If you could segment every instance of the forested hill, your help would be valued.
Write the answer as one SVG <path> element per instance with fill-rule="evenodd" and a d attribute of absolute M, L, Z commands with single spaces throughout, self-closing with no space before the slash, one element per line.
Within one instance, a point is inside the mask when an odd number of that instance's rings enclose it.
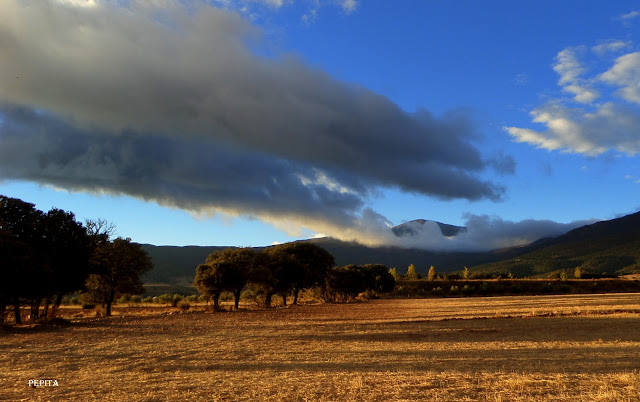
<path fill-rule="evenodd" d="M 337 265 L 378 263 L 397 268 L 399 273 L 404 273 L 409 264 L 414 264 L 419 273 L 426 273 L 432 264 L 440 274 L 462 270 L 464 266 L 470 267 L 472 272 L 480 272 L 494 274 L 511 272 L 516 277 L 535 276 L 544 277 L 564 271 L 573 276 L 576 266 L 586 273 L 615 275 L 640 272 L 640 213 L 631 215 L 578 228 L 556 238 L 539 240 L 529 245 L 487 252 L 443 252 L 393 247 L 368 247 L 352 242 L 345 242 L 330 238 L 323 238 L 307 240 L 324 248 L 335 257 Z M 196 267 L 203 262 L 210 253 L 225 247 L 205 247 L 189 246 L 183 247 L 143 245 L 143 249 L 149 253 L 156 268 L 145 276 L 145 282 L 159 282 L 188 285 L 193 281 Z M 457 232 L 465 229 L 442 224 L 450 234 L 449 230 Z M 403 235 L 408 235 L 407 224 L 397 226 Z"/>
<path fill-rule="evenodd" d="M 530 276 L 548 277 L 552 273 L 560 274 L 563 270 L 573 277 L 576 268 L 580 268 L 584 275 L 595 274 L 620 275 L 640 272 L 640 212 L 630 215 L 577 228 L 561 236 L 541 242 L 535 250 L 513 258 L 473 267 L 472 272 L 496 273 L 511 272 L 515 277 Z"/>

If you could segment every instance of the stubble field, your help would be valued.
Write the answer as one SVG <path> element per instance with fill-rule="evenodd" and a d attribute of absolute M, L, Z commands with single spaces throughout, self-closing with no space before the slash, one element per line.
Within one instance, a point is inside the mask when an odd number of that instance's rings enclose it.
<path fill-rule="evenodd" d="M 121 308 L 113 318 L 76 318 L 69 327 L 19 328 L 0 333 L 0 400 L 392 400 L 581 400 L 640 401 L 640 294 L 556 296 L 401 300 L 378 300 L 359 303 L 306 305 L 274 309 L 211 313 L 152 310 L 140 315 Z M 56 379 L 58 387 L 29 387 L 28 379 Z"/>

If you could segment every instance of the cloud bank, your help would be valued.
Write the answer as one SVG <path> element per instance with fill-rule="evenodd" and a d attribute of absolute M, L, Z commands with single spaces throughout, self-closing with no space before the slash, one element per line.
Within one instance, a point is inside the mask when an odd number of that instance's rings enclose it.
<path fill-rule="evenodd" d="M 252 216 L 292 232 L 303 227 L 347 240 L 357 239 L 367 244 L 384 244 L 390 221 L 366 206 L 368 198 L 384 187 L 443 199 L 500 200 L 505 190 L 500 185 L 480 178 L 487 168 L 510 174 L 516 165 L 510 156 L 500 155 L 485 159 L 473 143 L 478 139 L 468 113 L 456 110 L 437 118 L 424 109 L 409 114 L 383 96 L 361 87 L 343 82 L 291 55 L 262 56 L 261 31 L 237 13 L 200 2 L 91 1 L 79 5 L 77 0 L 53 1 L 5 0 L 0 6 L 0 179 L 26 180 L 76 191 L 123 194 L 196 213 Z M 339 3 L 355 10 L 355 1 Z"/>
<path fill-rule="evenodd" d="M 389 234 L 386 243 L 402 247 L 411 247 L 435 250 L 458 251 L 481 251 L 492 250 L 529 244 L 542 238 L 559 236 L 573 229 L 596 222 L 595 220 L 584 220 L 567 223 L 559 223 L 548 220 L 537 220 L 531 219 L 515 222 L 492 216 L 467 214 L 466 217 L 465 230 L 461 231 L 454 237 L 443 236 L 439 226 L 434 222 L 428 221 L 423 224 L 412 222 L 405 224 L 410 226 L 412 234 L 399 237 Z"/>

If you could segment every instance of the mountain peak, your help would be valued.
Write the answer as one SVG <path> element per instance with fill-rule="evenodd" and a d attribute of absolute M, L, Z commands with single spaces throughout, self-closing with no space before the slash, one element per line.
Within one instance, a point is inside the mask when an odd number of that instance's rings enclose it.
<path fill-rule="evenodd" d="M 428 222 L 435 223 L 439 228 L 443 236 L 452 237 L 450 236 L 455 236 L 462 231 L 462 232 L 466 231 L 466 227 L 462 227 L 443 223 L 437 221 L 422 219 L 416 219 L 396 226 L 392 228 L 394 234 L 399 237 L 416 235 L 419 228 Z"/>

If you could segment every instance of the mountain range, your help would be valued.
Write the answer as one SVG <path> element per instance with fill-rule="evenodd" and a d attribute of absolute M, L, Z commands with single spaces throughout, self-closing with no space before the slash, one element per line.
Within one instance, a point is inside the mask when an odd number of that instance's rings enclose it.
<path fill-rule="evenodd" d="M 466 252 L 434 251 L 393 247 L 369 247 L 353 242 L 346 242 L 327 237 L 305 240 L 323 247 L 335 257 L 337 265 L 378 263 L 397 268 L 398 273 L 404 273 L 409 264 L 414 264 L 418 272 L 426 273 L 432 264 L 440 274 L 460 271 L 466 266 L 473 272 L 491 274 L 510 273 L 517 277 L 544 277 L 565 271 L 573 275 L 573 271 L 579 266 L 584 273 L 619 275 L 640 272 L 640 212 L 624 217 L 580 227 L 558 237 L 541 239 L 527 245 L 484 252 Z M 205 247 L 195 246 L 158 246 L 143 244 L 143 249 L 149 253 L 154 263 L 154 269 L 145 276 L 145 283 L 168 283 L 185 286 L 191 285 L 197 265 L 203 263 L 209 254 L 226 247 L 216 246 Z M 454 236 L 466 230 L 466 228 L 423 219 L 419 219 L 396 226 L 391 229 L 396 236 L 402 237 L 415 235 L 415 228 L 428 222 L 435 222 L 444 236 Z"/>

